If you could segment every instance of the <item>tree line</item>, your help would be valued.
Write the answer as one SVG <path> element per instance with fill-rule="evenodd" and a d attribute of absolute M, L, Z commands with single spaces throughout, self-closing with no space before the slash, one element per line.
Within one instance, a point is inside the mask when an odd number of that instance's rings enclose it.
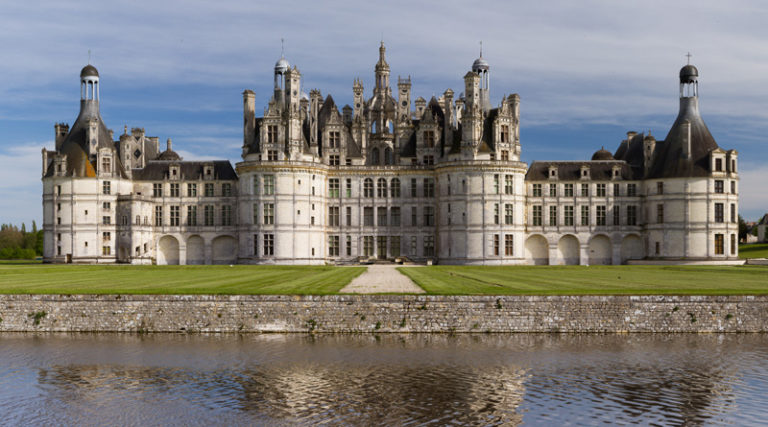
<path fill-rule="evenodd" d="M 4 224 L 0 225 L 0 259 L 33 259 L 38 256 L 42 256 L 43 250 L 43 233 L 42 229 L 38 229 L 34 220 L 32 220 L 32 231 L 27 231 L 24 223 L 22 223 L 21 228 L 12 224 Z"/>

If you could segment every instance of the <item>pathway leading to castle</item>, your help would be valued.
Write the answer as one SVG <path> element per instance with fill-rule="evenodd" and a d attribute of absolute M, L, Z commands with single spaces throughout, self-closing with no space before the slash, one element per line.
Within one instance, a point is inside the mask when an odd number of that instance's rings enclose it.
<path fill-rule="evenodd" d="M 401 265 L 370 265 L 364 273 L 354 279 L 346 286 L 339 291 L 342 293 L 424 293 L 424 290 L 419 287 L 409 278 L 395 269 Z"/>

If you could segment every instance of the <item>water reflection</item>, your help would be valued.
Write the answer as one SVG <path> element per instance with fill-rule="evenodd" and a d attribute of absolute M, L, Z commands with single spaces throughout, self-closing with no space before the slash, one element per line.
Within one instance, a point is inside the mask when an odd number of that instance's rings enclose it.
<path fill-rule="evenodd" d="M 246 336 L 197 335 L 46 335 L 0 334 L 0 409 L 9 423 L 138 424 L 229 425 L 260 424 L 444 425 L 448 424 L 503 425 L 555 423 L 570 424 L 748 424 L 766 419 L 768 337 L 761 335 L 516 335 L 315 336 L 278 335 Z"/>

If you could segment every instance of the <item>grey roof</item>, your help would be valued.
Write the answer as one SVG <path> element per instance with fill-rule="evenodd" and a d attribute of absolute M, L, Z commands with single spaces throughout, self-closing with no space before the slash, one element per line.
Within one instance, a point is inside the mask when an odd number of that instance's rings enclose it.
<path fill-rule="evenodd" d="M 226 160 L 216 160 L 212 161 L 182 161 L 178 162 L 170 161 L 149 161 L 145 168 L 132 170 L 133 180 L 144 181 L 160 181 L 168 178 L 169 165 L 179 165 L 181 169 L 181 180 L 198 180 L 203 178 L 204 166 L 212 164 L 214 167 L 214 179 L 221 180 L 237 180 L 238 177 L 230 162 Z"/>
<path fill-rule="evenodd" d="M 179 161 L 182 159 L 181 158 L 175 151 L 171 150 L 165 150 L 159 155 L 157 160 L 164 161 Z"/>
<path fill-rule="evenodd" d="M 627 163 L 623 161 L 614 160 L 612 161 L 556 161 L 552 162 L 544 161 L 534 161 L 526 173 L 525 180 L 530 181 L 549 180 L 549 166 L 556 166 L 559 181 L 579 181 L 581 178 L 581 167 L 586 166 L 590 169 L 590 181 L 613 180 L 613 170 L 614 166 L 620 166 L 620 177 L 625 180 L 638 179 L 634 177 L 631 169 Z"/>
<path fill-rule="evenodd" d="M 99 75 L 98 70 L 92 65 L 89 64 L 82 68 L 80 75 L 81 78 L 88 76 L 94 76 L 98 77 Z"/>
<path fill-rule="evenodd" d="M 613 155 L 603 147 L 602 148 L 594 153 L 591 160 L 595 161 L 604 160 L 615 160 Z"/>
<path fill-rule="evenodd" d="M 681 68 L 679 75 L 681 83 L 690 83 L 696 81 L 699 75 L 696 67 L 689 64 Z"/>

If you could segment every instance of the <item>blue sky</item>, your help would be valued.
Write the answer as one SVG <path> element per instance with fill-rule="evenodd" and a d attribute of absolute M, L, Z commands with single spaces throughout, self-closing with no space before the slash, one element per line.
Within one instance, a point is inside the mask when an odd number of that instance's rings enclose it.
<path fill-rule="evenodd" d="M 747 220 L 755 220 L 768 210 L 768 201 L 763 190 L 768 179 L 768 112 L 765 101 L 768 96 L 768 4 L 756 1 L 632 1 L 468 2 L 252 1 L 138 1 L 60 1 L 4 2 L 0 6 L 0 41 L 3 45 L 0 72 L 0 223 L 41 220 L 41 148 L 53 149 L 53 123 L 73 123 L 79 109 L 79 72 L 89 59 L 101 73 L 101 112 L 106 123 L 118 136 L 124 127 L 144 127 L 148 135 L 174 139 L 174 149 L 187 159 L 226 158 L 238 162 L 242 140 L 242 91 L 248 87 L 256 92 L 258 113 L 270 98 L 273 64 L 280 56 L 280 38 L 285 38 L 285 57 L 302 71 L 305 89 L 319 88 L 324 95 L 331 93 L 339 106 L 351 102 L 353 78 L 361 76 L 370 97 L 379 42 L 383 36 L 393 77 L 411 75 L 414 97 L 439 95 L 447 88 L 462 92 L 462 78 L 478 54 L 480 39 L 491 68 L 492 103 L 496 105 L 504 94 L 520 93 L 523 161 L 588 159 L 602 145 L 613 152 L 628 131 L 651 131 L 659 139 L 663 138 L 677 115 L 677 74 L 689 50 L 700 73 L 700 106 L 704 118 L 720 147 L 740 151 L 741 180 L 741 211 Z"/>

